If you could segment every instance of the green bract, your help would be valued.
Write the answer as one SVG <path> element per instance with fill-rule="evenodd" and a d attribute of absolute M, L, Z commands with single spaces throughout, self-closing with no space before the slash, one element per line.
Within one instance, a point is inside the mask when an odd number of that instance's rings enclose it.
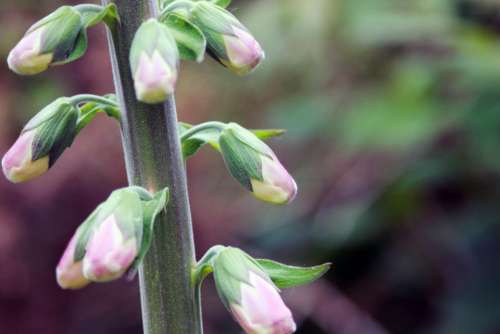
<path fill-rule="evenodd" d="M 59 98 L 47 106 L 28 122 L 22 132 L 35 131 L 32 152 L 32 160 L 34 161 L 45 156 L 49 156 L 49 161 L 51 165 L 55 162 L 67 147 L 71 146 L 76 135 L 76 127 L 79 114 L 78 110 L 74 105 L 69 102 L 68 98 Z"/>
<path fill-rule="evenodd" d="M 83 54 L 86 49 L 87 43 L 82 17 L 80 13 L 71 6 L 62 6 L 46 17 L 36 23 L 27 31 L 26 35 L 30 34 L 40 29 L 44 29 L 41 40 L 41 46 L 40 53 L 45 54 L 49 53 L 53 55 L 52 64 L 62 64 L 77 59 Z"/>
<path fill-rule="evenodd" d="M 138 67 L 141 55 L 145 54 L 152 57 L 155 52 L 158 52 L 167 63 L 169 65 L 177 68 L 179 56 L 175 39 L 168 28 L 155 19 L 150 19 L 142 24 L 136 32 L 130 51 L 130 64 L 133 74 L 135 73 Z"/>
<path fill-rule="evenodd" d="M 167 188 L 152 195 L 145 189 L 138 187 L 127 187 L 113 191 L 107 200 L 97 207 L 94 211 L 80 226 L 77 231 L 77 241 L 74 256 L 74 262 L 81 261 L 85 255 L 85 250 L 88 242 L 93 232 L 97 227 L 101 223 L 112 214 L 113 214 L 125 238 L 134 238 L 137 242 L 138 255 L 131 267 L 131 274 L 135 274 L 138 267 L 150 246 L 155 219 L 161 211 L 164 210 L 168 202 L 168 190 Z"/>
<path fill-rule="evenodd" d="M 263 181 L 261 155 L 272 157 L 272 152 L 267 145 L 260 140 L 251 132 L 235 123 L 229 123 L 227 127 L 222 132 L 219 138 L 219 146 L 228 169 L 232 176 L 242 184 L 246 189 L 253 191 L 251 181 L 253 179 Z"/>
<path fill-rule="evenodd" d="M 199 28 L 190 22 L 180 14 L 168 12 L 165 16 L 161 18 L 161 22 L 165 24 L 170 30 L 177 43 L 177 45 L 181 58 L 188 60 L 193 60 L 199 62 L 203 61 L 206 47 L 206 40 Z"/>
<path fill-rule="evenodd" d="M 241 284 L 245 283 L 250 285 L 249 278 L 250 272 L 260 276 L 271 284 L 273 284 L 267 274 L 262 269 L 256 260 L 238 248 L 230 247 L 226 247 L 218 252 L 212 263 L 215 283 L 220 297 L 226 307 L 234 303 L 239 304 L 241 297 Z"/>

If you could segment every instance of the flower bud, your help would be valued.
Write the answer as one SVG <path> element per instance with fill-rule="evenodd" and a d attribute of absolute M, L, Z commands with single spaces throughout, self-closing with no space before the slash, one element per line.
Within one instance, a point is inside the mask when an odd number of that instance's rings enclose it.
<path fill-rule="evenodd" d="M 82 261 L 74 261 L 74 257 L 77 239 L 77 233 L 72 238 L 59 262 L 59 263 L 56 269 L 56 273 L 57 281 L 60 287 L 64 289 L 79 289 L 84 287 L 91 282 L 83 276 L 82 267 Z"/>
<path fill-rule="evenodd" d="M 76 135 L 76 125 L 78 118 L 78 110 L 65 98 L 60 98 L 55 101 L 46 107 L 30 120 L 23 130 L 20 136 L 14 144 L 5 155 L 2 160 L 2 166 L 4 174 L 10 181 L 15 183 L 27 181 L 45 173 L 48 169 L 58 158 L 67 147 L 71 145 Z"/>
<path fill-rule="evenodd" d="M 219 295 L 226 306 L 246 333 L 253 334 L 266 334 L 270 333 L 285 334 L 293 333 L 296 328 L 291 312 L 281 298 L 277 289 L 268 276 L 260 267 L 254 259 L 239 249 L 228 247 L 219 253 L 213 264 L 214 278 Z"/>
<path fill-rule="evenodd" d="M 261 200 L 275 204 L 285 204 L 290 202 L 295 198 L 297 191 L 297 186 L 293 178 L 282 165 L 272 150 L 251 132 L 235 123 L 230 123 L 222 132 L 219 138 L 219 144 L 225 163 L 233 177 L 254 194 L 255 197 Z"/>
<path fill-rule="evenodd" d="M 85 256 L 83 259 L 83 272 L 85 277 L 91 281 L 100 282 L 106 282 L 121 277 L 133 262 L 138 253 L 137 242 L 135 236 L 127 236 L 121 229 L 115 215 L 112 214 L 96 227 L 87 245 Z"/>
<path fill-rule="evenodd" d="M 36 132 L 32 130 L 22 133 L 21 135 L 14 144 L 4 156 L 2 160 L 2 165 L 3 171 L 7 179 L 14 183 L 23 182 L 37 177 L 45 173 L 49 167 L 49 159 L 48 155 L 36 160 L 32 160 L 33 141 Z"/>
<path fill-rule="evenodd" d="M 27 31 L 25 35 L 11 51 L 7 60 L 10 69 L 19 74 L 24 75 L 33 75 L 44 71 L 52 64 L 63 63 L 70 59 L 72 60 L 78 57 L 72 57 L 75 49 L 80 46 L 78 42 L 85 32 L 81 14 L 70 6 L 63 6 L 36 23 Z M 78 54 L 83 53 L 79 49 Z"/>
<path fill-rule="evenodd" d="M 179 59 L 179 55 L 176 43 L 168 28 L 155 19 L 150 19 L 141 25 L 134 38 L 131 49 L 130 58 L 130 64 L 134 81 L 137 100 L 147 103 L 159 103 L 164 101 L 168 96 L 174 92 L 175 86 L 177 79 L 177 70 Z"/>
<path fill-rule="evenodd" d="M 264 58 L 264 53 L 260 45 L 250 33 L 239 21 L 239 20 L 228 11 L 217 5 L 211 2 L 205 1 L 195 2 L 194 8 L 191 10 L 192 19 L 202 31 L 207 38 L 209 54 L 222 64 L 238 75 L 243 75 L 247 74 L 257 67 Z"/>

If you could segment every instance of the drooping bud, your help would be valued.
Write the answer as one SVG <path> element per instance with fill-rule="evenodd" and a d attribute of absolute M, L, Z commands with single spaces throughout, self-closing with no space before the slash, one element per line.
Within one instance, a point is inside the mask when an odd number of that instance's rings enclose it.
<path fill-rule="evenodd" d="M 4 174 L 10 181 L 15 183 L 27 181 L 45 173 L 51 165 L 53 165 L 65 149 L 71 145 L 76 135 L 76 126 L 78 118 L 78 111 L 76 107 L 70 103 L 67 98 L 60 98 L 55 101 L 46 107 L 30 120 L 22 131 L 20 136 L 14 144 L 5 155 L 2 160 L 2 166 Z"/>
<path fill-rule="evenodd" d="M 167 27 L 155 19 L 150 19 L 141 25 L 135 35 L 132 45 L 130 55 L 130 64 L 135 86 L 136 96 L 139 101 L 152 104 L 163 102 L 168 96 L 174 92 L 177 76 L 179 58 L 179 54 L 175 40 Z"/>
<path fill-rule="evenodd" d="M 69 243 L 66 249 L 57 266 L 56 271 L 56 275 L 57 281 L 60 287 L 64 289 L 79 289 L 84 287 L 91 282 L 83 276 L 82 265 L 82 261 L 74 261 L 75 251 L 78 232 L 72 238 Z"/>
<path fill-rule="evenodd" d="M 203 32 L 207 40 L 209 54 L 222 64 L 238 75 L 246 75 L 259 65 L 265 56 L 262 48 L 246 27 L 244 27 L 238 19 L 228 11 L 212 2 L 206 1 L 200 1 L 195 3 L 191 13 L 191 17 L 193 21 Z"/>
<path fill-rule="evenodd" d="M 290 202 L 295 198 L 297 191 L 297 186 L 293 178 L 282 165 L 272 150 L 262 141 L 250 131 L 234 123 L 230 123 L 222 132 L 219 138 L 219 144 L 225 163 L 233 177 L 241 183 L 246 188 L 252 192 L 257 199 L 276 204 L 285 204 Z"/>
<path fill-rule="evenodd" d="M 77 58 L 82 55 L 86 46 L 86 37 L 81 14 L 76 10 L 70 6 L 62 6 L 52 13 L 36 23 L 27 31 L 25 35 L 11 51 L 7 60 L 10 69 L 19 74 L 24 75 L 32 75 L 45 71 L 49 65 L 63 63 Z"/>
<path fill-rule="evenodd" d="M 81 226 L 80 229 L 85 232 L 80 233 L 77 242 L 77 251 L 75 255 L 75 261 L 83 261 L 83 274 L 86 279 L 96 282 L 105 282 L 119 278 L 129 269 L 139 252 L 141 246 L 143 231 L 143 208 L 141 200 L 138 194 L 129 188 L 123 188 L 113 192 L 108 199 L 97 208 Z"/>
<path fill-rule="evenodd" d="M 99 224 L 93 233 L 86 247 L 86 253 L 83 262 L 83 272 L 85 277 L 90 280 L 97 282 L 104 282 L 116 279 L 122 276 L 125 271 L 130 267 L 138 253 L 138 243 L 134 235 L 127 236 L 121 228 L 114 214 L 111 214 L 105 221 Z"/>
<path fill-rule="evenodd" d="M 235 319 L 248 334 L 289 334 L 294 332 L 296 328 L 291 312 L 280 297 L 279 292 L 268 276 L 260 267 L 255 260 L 245 253 L 237 248 L 227 247 L 218 254 L 213 264 L 214 277 L 218 294 Z"/>
<path fill-rule="evenodd" d="M 105 202 L 98 206 L 88 218 L 81 224 L 67 248 L 56 270 L 58 283 L 61 287 L 76 289 L 84 286 L 89 282 L 107 282 L 121 277 L 126 272 L 131 275 L 135 274 L 139 265 L 148 251 L 152 237 L 154 223 L 157 216 L 165 207 L 168 201 L 168 187 L 153 194 L 140 187 L 128 187 L 114 191 Z"/>

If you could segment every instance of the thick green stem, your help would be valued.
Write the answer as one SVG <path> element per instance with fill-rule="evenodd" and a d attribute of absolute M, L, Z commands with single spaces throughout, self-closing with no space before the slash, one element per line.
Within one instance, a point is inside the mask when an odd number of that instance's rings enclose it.
<path fill-rule="evenodd" d="M 161 214 L 156 223 L 151 247 L 139 271 L 142 311 L 145 334 L 197 334 L 202 332 L 200 309 L 192 274 L 195 264 L 194 247 L 185 169 L 181 152 L 177 126 L 177 118 L 173 96 L 163 105 L 149 105 L 138 102 L 135 97 L 133 82 L 128 59 L 131 43 L 136 30 L 143 21 L 157 14 L 157 0 L 114 0 L 120 16 L 120 22 L 108 33 L 116 92 L 122 114 L 121 120 L 123 145 L 127 172 L 130 184 L 144 187 L 151 192 L 155 192 L 168 186 L 170 190 L 170 200 L 166 213 Z M 107 4 L 112 0 L 102 0 L 103 4 Z"/>

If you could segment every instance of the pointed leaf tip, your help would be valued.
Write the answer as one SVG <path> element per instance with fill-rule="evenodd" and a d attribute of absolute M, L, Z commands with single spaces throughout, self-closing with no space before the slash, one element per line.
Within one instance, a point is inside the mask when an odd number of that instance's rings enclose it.
<path fill-rule="evenodd" d="M 325 264 L 309 267 L 290 266 L 278 262 L 266 259 L 258 259 L 257 262 L 270 277 L 277 287 L 281 289 L 294 287 L 311 283 L 325 274 L 331 268 L 331 263 L 323 263 Z"/>

